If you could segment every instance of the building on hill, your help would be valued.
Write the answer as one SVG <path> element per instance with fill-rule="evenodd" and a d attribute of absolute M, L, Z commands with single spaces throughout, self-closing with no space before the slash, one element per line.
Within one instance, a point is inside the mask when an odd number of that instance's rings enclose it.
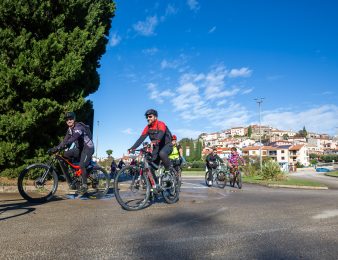
<path fill-rule="evenodd" d="M 246 136 L 248 132 L 248 128 L 244 127 L 233 127 L 235 128 L 231 128 L 230 131 L 231 136 Z"/>

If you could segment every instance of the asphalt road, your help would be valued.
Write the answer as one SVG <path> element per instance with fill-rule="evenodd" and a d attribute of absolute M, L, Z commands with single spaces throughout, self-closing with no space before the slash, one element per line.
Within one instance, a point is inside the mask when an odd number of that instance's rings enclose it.
<path fill-rule="evenodd" d="M 205 187 L 202 180 L 187 178 L 184 182 L 179 203 L 171 205 L 158 201 L 141 211 L 129 212 L 121 209 L 113 197 L 101 200 L 68 199 L 64 196 L 48 203 L 37 205 L 26 203 L 16 194 L 0 194 L 0 259 L 178 259 L 338 259 L 338 190 L 300 190 L 264 187 L 253 185 L 244 185 L 243 190 L 227 187 L 223 189 Z"/>

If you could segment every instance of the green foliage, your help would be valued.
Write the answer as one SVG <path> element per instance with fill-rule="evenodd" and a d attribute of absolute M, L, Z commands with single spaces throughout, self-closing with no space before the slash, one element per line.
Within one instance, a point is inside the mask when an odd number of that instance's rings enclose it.
<path fill-rule="evenodd" d="M 326 155 L 322 155 L 320 156 L 320 160 L 326 162 L 331 162 L 333 161 L 338 162 L 338 155 L 336 154 L 330 154 Z"/>
<path fill-rule="evenodd" d="M 262 168 L 262 178 L 265 180 L 273 180 L 277 181 L 285 179 L 286 177 L 282 172 L 279 165 L 276 161 L 270 160 L 269 160 L 265 162 Z"/>
<path fill-rule="evenodd" d="M 106 151 L 106 154 L 109 156 L 107 157 L 111 157 L 112 153 L 113 155 L 113 150 L 110 149 Z"/>
<path fill-rule="evenodd" d="M 319 155 L 312 153 L 310 153 L 309 156 L 310 159 L 318 159 L 319 157 Z"/>
<path fill-rule="evenodd" d="M 252 129 L 251 124 L 248 128 L 248 129 L 247 135 L 250 139 L 252 135 Z"/>
<path fill-rule="evenodd" d="M 92 103 L 86 97 L 97 90 L 99 85 L 99 76 L 97 72 L 99 65 L 99 60 L 104 53 L 112 17 L 114 16 L 115 4 L 110 0 L 66 0 L 55 1 L 43 0 L 17 1 L 4 0 L 0 2 L 0 165 L 0 171 L 9 176 L 16 176 L 22 165 L 39 160 L 47 149 L 59 143 L 61 137 L 65 134 L 66 126 L 63 120 L 63 112 L 68 111 L 76 111 L 78 120 L 92 125 L 93 115 Z"/>
<path fill-rule="evenodd" d="M 259 167 L 257 167 L 257 164 L 251 164 L 249 163 L 241 167 L 241 170 L 244 176 L 250 176 L 248 177 L 257 176 L 259 173 Z"/>
<path fill-rule="evenodd" d="M 299 168 L 304 168 L 304 165 L 299 162 L 296 162 L 296 167 Z"/>
<path fill-rule="evenodd" d="M 305 137 L 306 138 L 308 133 L 307 132 L 306 127 L 305 129 L 305 125 L 302 130 L 299 130 L 296 136 L 299 137 Z"/>
<path fill-rule="evenodd" d="M 315 165 L 319 162 L 315 159 L 311 159 L 310 162 L 311 165 Z"/>

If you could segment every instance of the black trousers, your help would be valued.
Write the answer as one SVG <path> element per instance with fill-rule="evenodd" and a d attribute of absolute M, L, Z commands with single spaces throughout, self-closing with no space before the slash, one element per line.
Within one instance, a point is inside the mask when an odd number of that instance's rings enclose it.
<path fill-rule="evenodd" d="M 69 159 L 74 159 L 77 161 L 79 161 L 79 165 L 82 172 L 82 180 L 83 184 L 87 184 L 87 173 L 86 168 L 89 164 L 94 153 L 94 148 L 92 148 L 84 147 L 81 152 L 78 148 L 74 148 L 67 151 L 65 151 L 64 156 Z"/>
<path fill-rule="evenodd" d="M 161 159 L 166 170 L 167 170 L 170 168 L 171 164 L 171 162 L 169 158 L 169 154 L 171 154 L 173 148 L 171 143 L 169 143 L 165 145 L 161 147 L 162 146 L 154 146 L 153 149 L 152 154 L 153 162 L 157 164 L 161 163 L 160 162 Z"/>

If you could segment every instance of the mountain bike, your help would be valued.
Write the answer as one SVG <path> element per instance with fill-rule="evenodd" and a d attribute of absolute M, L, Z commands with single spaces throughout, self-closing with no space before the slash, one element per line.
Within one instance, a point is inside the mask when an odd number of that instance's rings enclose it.
<path fill-rule="evenodd" d="M 172 169 L 168 172 L 164 170 L 163 166 L 159 166 L 152 162 L 150 153 L 147 148 L 143 148 L 134 151 L 134 155 L 130 155 L 140 159 L 138 165 L 128 166 L 123 167 L 117 174 L 114 183 L 114 190 L 116 199 L 123 209 L 131 211 L 139 210 L 145 207 L 150 200 L 150 198 L 154 198 L 160 194 L 168 204 L 176 203 L 179 199 L 179 185 L 177 175 L 177 173 Z"/>
<path fill-rule="evenodd" d="M 241 189 L 242 187 L 242 175 L 239 169 L 238 168 L 237 166 L 234 173 L 230 172 L 229 173 L 229 178 L 230 186 L 233 187 L 235 186 L 235 182 L 236 183 L 238 188 Z"/>
<path fill-rule="evenodd" d="M 51 200 L 57 190 L 59 181 L 59 176 L 63 176 L 71 190 L 75 190 L 78 194 L 82 183 L 82 181 L 80 166 L 73 163 L 64 157 L 59 153 L 51 155 L 51 159 L 47 163 L 43 164 L 38 163 L 30 165 L 21 172 L 18 178 L 18 190 L 22 197 L 31 202 L 45 202 Z M 103 197 L 108 193 L 110 178 L 104 168 L 92 161 L 87 167 L 87 178 L 88 190 L 87 194 L 89 198 L 99 198 Z"/>
<path fill-rule="evenodd" d="M 227 172 L 226 168 L 223 164 L 217 163 L 219 164 L 215 167 L 217 168 L 212 168 L 212 177 L 211 184 L 209 184 L 208 179 L 208 171 L 206 172 L 205 177 L 205 182 L 208 187 L 212 187 L 216 183 L 219 188 L 223 188 L 226 186 L 227 180 L 227 176 L 226 172 Z"/>

